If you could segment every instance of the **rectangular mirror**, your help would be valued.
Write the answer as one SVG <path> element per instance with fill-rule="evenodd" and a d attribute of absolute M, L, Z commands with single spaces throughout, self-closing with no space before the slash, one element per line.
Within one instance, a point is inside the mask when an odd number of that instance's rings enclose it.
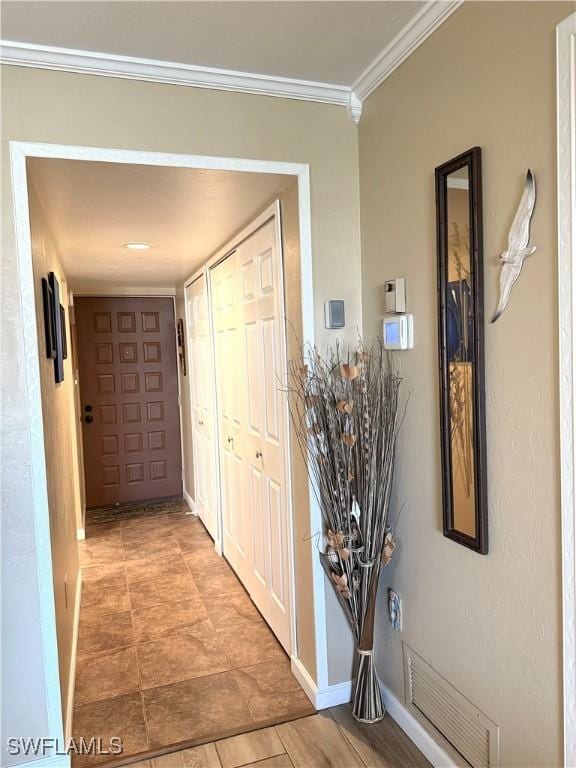
<path fill-rule="evenodd" d="M 486 457 L 485 430 L 482 213 L 481 149 L 476 147 L 436 168 L 440 385 L 441 438 L 444 535 L 482 554 L 488 551 Z"/>

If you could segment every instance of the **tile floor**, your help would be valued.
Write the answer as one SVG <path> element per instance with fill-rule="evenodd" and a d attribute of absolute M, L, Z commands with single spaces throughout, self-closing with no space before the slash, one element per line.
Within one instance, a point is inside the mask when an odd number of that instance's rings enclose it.
<path fill-rule="evenodd" d="M 123 740 L 123 757 L 188 741 L 215 740 L 224 735 L 308 715 L 315 711 L 290 671 L 289 660 L 225 560 L 215 553 L 212 541 L 198 519 L 186 514 L 184 502 L 180 512 L 91 526 L 79 548 L 83 580 L 79 630 L 73 731 L 76 738 L 120 736 Z M 100 761 L 98 757 L 75 757 L 75 767 Z"/>

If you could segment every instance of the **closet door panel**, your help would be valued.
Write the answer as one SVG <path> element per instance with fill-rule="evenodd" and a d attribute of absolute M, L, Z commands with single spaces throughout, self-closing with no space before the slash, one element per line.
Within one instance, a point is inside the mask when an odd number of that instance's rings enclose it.
<path fill-rule="evenodd" d="M 213 388 L 214 368 L 211 354 L 207 286 L 205 276 L 202 275 L 184 290 L 187 309 L 190 391 L 191 402 L 194 473 L 196 511 L 212 537 L 216 540 L 218 536 L 216 481 L 215 448 L 213 425 Z"/>

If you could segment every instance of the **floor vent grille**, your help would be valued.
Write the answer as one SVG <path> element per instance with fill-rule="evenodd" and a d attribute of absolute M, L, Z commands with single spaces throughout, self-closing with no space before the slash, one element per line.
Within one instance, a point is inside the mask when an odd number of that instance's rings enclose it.
<path fill-rule="evenodd" d="M 444 747 L 446 742 L 454 750 L 473 768 L 499 768 L 499 727 L 481 712 L 406 644 L 404 644 L 405 683 L 407 707 L 433 736 L 440 736 Z"/>

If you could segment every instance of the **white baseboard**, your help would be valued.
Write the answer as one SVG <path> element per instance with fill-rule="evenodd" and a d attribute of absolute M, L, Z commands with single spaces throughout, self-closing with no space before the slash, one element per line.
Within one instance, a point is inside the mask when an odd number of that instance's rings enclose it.
<path fill-rule="evenodd" d="M 79 567 L 76 582 L 75 599 L 73 623 L 73 634 L 72 639 L 67 702 L 65 725 L 65 737 L 67 743 L 72 736 L 74 698 L 76 671 L 77 651 L 79 628 L 82 585 L 82 571 Z"/>
<path fill-rule="evenodd" d="M 299 659 L 295 657 L 291 657 L 291 668 L 292 672 L 300 684 L 313 705 L 318 710 L 324 709 L 342 704 L 347 703 L 351 700 L 352 685 L 351 681 L 329 686 L 325 688 L 319 689 Z"/>
<path fill-rule="evenodd" d="M 185 514 L 189 514 L 197 516 L 197 513 L 195 501 L 185 488 L 183 490 L 183 496 L 190 510 Z"/>
<path fill-rule="evenodd" d="M 76 537 L 78 541 L 84 541 L 86 537 L 85 532 L 85 528 L 78 528 Z"/>
<path fill-rule="evenodd" d="M 461 763 L 456 762 L 434 739 L 431 735 L 385 685 L 381 684 L 382 695 L 385 707 L 389 715 L 406 734 L 409 738 L 435 768 L 457 768 Z"/>
<path fill-rule="evenodd" d="M 390 716 L 435 768 L 458 768 L 459 764 L 442 748 L 398 699 L 392 693 L 385 685 L 381 684 L 382 695 L 385 707 Z M 291 670 L 315 708 L 319 710 L 337 706 L 351 701 L 353 681 L 348 681 L 319 689 L 299 659 L 292 656 L 291 661 Z"/>

